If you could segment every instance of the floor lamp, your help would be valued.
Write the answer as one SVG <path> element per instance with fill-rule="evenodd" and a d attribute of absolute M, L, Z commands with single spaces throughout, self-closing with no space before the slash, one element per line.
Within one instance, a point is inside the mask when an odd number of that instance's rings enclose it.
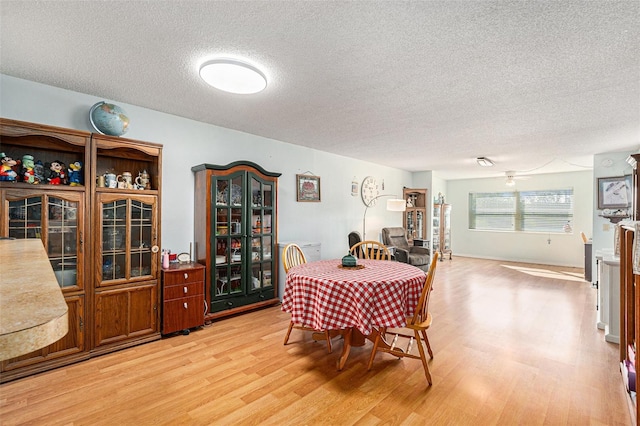
<path fill-rule="evenodd" d="M 387 204 L 386 207 L 387 211 L 406 211 L 406 200 L 396 198 L 387 200 Z M 373 206 L 374 201 L 382 197 L 397 197 L 397 195 L 383 194 L 384 195 L 379 195 L 374 198 L 366 205 L 363 217 L 363 230 L 362 237 L 363 241 L 366 241 L 366 214 L 368 209 Z"/>

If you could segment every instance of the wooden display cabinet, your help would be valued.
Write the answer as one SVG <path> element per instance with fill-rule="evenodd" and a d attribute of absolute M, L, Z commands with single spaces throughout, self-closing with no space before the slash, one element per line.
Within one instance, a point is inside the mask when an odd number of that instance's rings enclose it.
<path fill-rule="evenodd" d="M 176 263 L 162 269 L 163 296 L 162 329 L 162 335 L 182 331 L 184 335 L 189 333 L 189 329 L 204 325 L 204 289 L 205 269 L 203 265 L 196 263 L 180 264 Z"/>
<path fill-rule="evenodd" d="M 427 227 L 428 223 L 427 216 L 427 189 L 413 189 L 404 187 L 403 190 L 403 199 L 408 203 L 403 218 L 403 226 L 406 231 L 409 244 L 412 245 L 414 239 L 427 239 Z"/>
<path fill-rule="evenodd" d="M 205 164 L 191 168 L 195 175 L 195 244 L 196 260 L 206 266 L 205 299 L 209 308 L 204 319 L 209 320 L 230 315 L 259 307 L 278 303 L 277 286 L 276 244 L 277 240 L 277 188 L 279 173 L 268 172 L 255 163 L 239 161 L 225 166 Z"/>
<path fill-rule="evenodd" d="M 435 203 L 433 213 L 433 236 L 432 247 L 433 253 L 438 252 L 440 253 L 440 261 L 442 261 L 445 254 L 449 254 L 449 260 L 452 260 L 451 237 L 451 205 L 444 203 Z"/>
<path fill-rule="evenodd" d="M 156 144 L 92 134 L 92 176 L 100 176 L 110 172 L 121 177 L 125 171 L 135 176 L 145 171 L 150 175 L 150 185 L 142 190 L 129 185 L 118 189 L 98 186 L 96 179 L 92 179 L 93 195 L 93 244 L 94 262 L 93 269 L 95 300 L 95 327 L 94 352 L 108 351 L 113 347 L 129 346 L 160 338 L 160 255 L 159 251 L 160 237 L 160 176 L 162 147 Z"/>
<path fill-rule="evenodd" d="M 160 338 L 159 321 L 160 300 L 159 283 L 160 273 L 158 248 L 160 240 L 161 145 L 55 127 L 0 118 L 0 152 L 17 160 L 28 154 L 43 165 L 62 161 L 68 170 L 70 163 L 81 167 L 73 177 L 77 185 L 49 184 L 44 174 L 41 182 L 36 184 L 19 181 L 0 181 L 0 237 L 40 238 L 47 251 L 52 267 L 69 308 L 69 332 L 60 340 L 40 350 L 2 362 L 0 380 L 4 382 L 88 358 L 93 355 Z M 128 170 L 134 177 L 145 170 L 151 177 L 149 187 L 144 189 L 97 187 L 96 177 L 109 171 L 119 174 Z"/>
<path fill-rule="evenodd" d="M 87 254 L 88 223 L 87 219 L 88 191 L 86 185 L 76 186 L 48 184 L 45 176 L 41 183 L 35 184 L 23 182 L 18 178 L 14 181 L 0 181 L 0 236 L 15 238 L 40 238 L 46 250 L 52 267 L 68 306 L 69 332 L 60 340 L 46 347 L 22 356 L 3 361 L 0 365 L 1 381 L 7 381 L 87 358 L 86 325 L 87 318 L 86 305 L 88 290 L 86 285 L 88 268 L 91 258 Z M 5 119 L 0 119 L 0 152 L 17 160 L 29 155 L 43 166 L 55 161 L 67 164 L 78 162 L 85 164 L 89 161 L 90 133 L 82 132 Z M 2 269 L 11 265 L 1 265 Z"/>
<path fill-rule="evenodd" d="M 638 360 L 637 345 L 640 340 L 640 284 L 640 275 L 635 274 L 633 270 L 633 258 L 634 246 L 640 246 L 634 223 L 623 223 L 618 230 L 618 239 L 615 243 L 616 247 L 615 254 L 619 251 L 620 261 L 620 327 L 619 366 L 633 424 L 640 418 L 640 407 L 637 400 L 637 392 L 640 385 L 640 378 L 637 373 L 640 366 Z M 627 161 L 632 167 L 632 219 L 636 222 L 640 220 L 640 172 L 638 165 L 640 154 L 634 154 L 628 157 Z M 635 379 L 629 377 L 628 372 L 631 365 L 636 372 Z"/>
<path fill-rule="evenodd" d="M 640 275 L 633 274 L 633 248 L 636 236 L 633 227 L 621 227 L 619 236 L 620 252 L 620 335 L 619 355 L 620 369 L 634 425 L 640 416 L 640 409 L 637 404 L 636 395 L 640 381 L 636 373 L 635 379 L 629 377 L 628 372 L 631 366 L 636 372 L 638 371 L 637 350 L 637 343 L 640 339 L 640 294 L 637 290 L 640 286 Z"/>

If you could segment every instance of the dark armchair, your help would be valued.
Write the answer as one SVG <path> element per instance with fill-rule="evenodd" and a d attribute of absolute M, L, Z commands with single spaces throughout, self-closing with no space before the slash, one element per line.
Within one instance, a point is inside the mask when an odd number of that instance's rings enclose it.
<path fill-rule="evenodd" d="M 429 250 L 428 248 L 415 246 L 410 246 L 406 237 L 406 232 L 404 228 L 400 227 L 392 227 L 388 228 L 382 228 L 382 237 L 383 243 L 387 246 L 391 246 L 395 247 L 395 259 L 401 262 L 408 263 L 421 269 L 426 272 L 428 270 L 430 261 Z"/>
<path fill-rule="evenodd" d="M 362 240 L 360 233 L 357 231 L 353 231 L 348 234 L 348 238 L 349 250 L 356 244 L 361 242 Z M 358 247 L 358 251 L 354 254 L 356 258 L 364 258 L 360 250 Z"/>

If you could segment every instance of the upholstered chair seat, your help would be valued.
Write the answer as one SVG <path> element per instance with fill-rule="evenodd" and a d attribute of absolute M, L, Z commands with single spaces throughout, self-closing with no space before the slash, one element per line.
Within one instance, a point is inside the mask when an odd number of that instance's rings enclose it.
<path fill-rule="evenodd" d="M 402 227 L 390 227 L 388 228 L 382 228 L 382 239 L 384 244 L 389 247 L 391 246 L 395 247 L 395 259 L 401 262 L 408 263 L 425 271 L 429 270 L 430 257 L 428 248 L 415 246 L 410 246 L 406 237 L 406 230 Z"/>

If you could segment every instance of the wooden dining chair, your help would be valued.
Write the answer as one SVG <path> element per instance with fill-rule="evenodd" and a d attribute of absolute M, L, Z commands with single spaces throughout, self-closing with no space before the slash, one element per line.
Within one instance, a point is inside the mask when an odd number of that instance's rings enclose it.
<path fill-rule="evenodd" d="M 305 256 L 302 250 L 296 243 L 287 244 L 283 250 L 283 263 L 285 275 L 291 267 L 306 263 L 307 261 Z"/>
<path fill-rule="evenodd" d="M 356 257 L 362 259 L 385 260 L 391 260 L 391 254 L 388 248 L 383 244 L 377 241 L 370 240 L 366 240 L 355 244 L 350 248 L 350 253 Z"/>
<path fill-rule="evenodd" d="M 368 365 L 368 370 L 370 370 L 377 351 L 389 353 L 399 358 L 405 357 L 417 359 L 421 359 L 427 381 L 431 386 L 432 380 L 422 341 L 424 341 L 430 357 L 433 360 L 433 353 L 427 335 L 426 330 L 432 325 L 432 318 L 428 308 L 439 253 L 435 252 L 432 258 L 418 304 L 412 317 L 407 317 L 406 321 L 407 325 L 403 328 L 388 332 L 387 327 L 378 327 L 376 337 Z M 407 346 L 403 349 L 398 346 L 398 339 L 407 340 Z M 419 355 L 416 355 L 410 351 L 415 343 L 418 347 Z M 386 335 L 394 336 L 391 344 L 387 343 L 384 339 Z"/>
<path fill-rule="evenodd" d="M 301 248 L 296 243 L 289 243 L 283 250 L 283 255 L 282 255 L 285 274 L 287 273 L 291 267 L 306 263 L 306 258 Z M 291 319 L 284 341 L 284 345 L 287 345 L 292 329 L 295 328 L 304 331 L 310 331 L 324 334 L 327 341 L 328 352 L 332 353 L 331 341 L 328 330 L 318 330 L 295 323 Z"/>

